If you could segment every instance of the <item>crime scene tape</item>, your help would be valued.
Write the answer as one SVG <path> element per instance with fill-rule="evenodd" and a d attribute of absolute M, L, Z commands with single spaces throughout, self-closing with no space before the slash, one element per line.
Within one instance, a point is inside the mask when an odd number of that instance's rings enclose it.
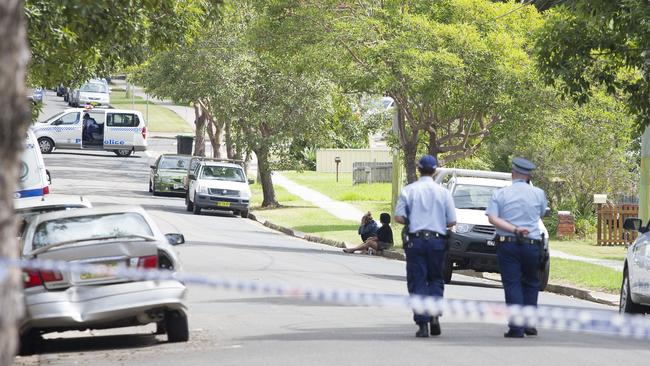
<path fill-rule="evenodd" d="M 72 274 L 88 274 L 107 275 L 134 280 L 151 280 L 155 281 L 176 280 L 188 284 L 242 292 L 270 294 L 301 299 L 307 301 L 344 305 L 405 308 L 420 314 L 439 315 L 470 321 L 494 323 L 507 323 L 519 326 L 538 327 L 552 330 L 581 332 L 628 337 L 650 340 L 650 316 L 622 314 L 613 311 L 553 306 L 508 306 L 504 303 L 470 300 L 451 299 L 413 295 L 384 294 L 350 290 L 311 288 L 283 284 L 210 277 L 198 274 L 156 269 L 145 269 L 125 266 L 108 267 L 103 265 L 36 259 L 0 259 L 0 282 L 7 275 L 9 267 L 31 270 L 68 272 Z"/>

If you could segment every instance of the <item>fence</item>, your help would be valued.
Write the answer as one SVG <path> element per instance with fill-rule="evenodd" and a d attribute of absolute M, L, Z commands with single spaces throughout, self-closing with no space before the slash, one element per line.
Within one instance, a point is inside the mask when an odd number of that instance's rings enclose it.
<path fill-rule="evenodd" d="M 637 233 L 632 231 L 627 231 L 623 229 L 623 224 L 626 218 L 633 217 L 638 217 L 639 206 L 635 204 L 598 204 L 597 209 L 597 215 L 598 219 L 597 226 L 597 245 L 631 245 L 637 237 Z"/>
<path fill-rule="evenodd" d="M 316 153 L 316 168 L 317 172 L 321 172 L 332 173 L 336 172 L 336 167 L 335 158 L 338 157 L 340 158 L 339 172 L 344 173 L 353 173 L 353 162 L 392 162 L 392 157 L 389 149 L 318 149 Z"/>
<path fill-rule="evenodd" d="M 366 183 L 386 183 L 392 181 L 392 163 L 376 162 L 353 162 L 353 184 Z"/>

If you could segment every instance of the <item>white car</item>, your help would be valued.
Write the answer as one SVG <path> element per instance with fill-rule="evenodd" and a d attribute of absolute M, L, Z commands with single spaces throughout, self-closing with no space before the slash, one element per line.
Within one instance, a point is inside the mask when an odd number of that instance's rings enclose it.
<path fill-rule="evenodd" d="M 20 323 L 21 353 L 31 353 L 38 350 L 42 341 L 41 334 L 73 330 L 102 329 L 142 325 L 155 322 L 158 327 L 157 334 L 166 333 L 169 342 L 186 342 L 189 336 L 185 302 L 186 287 L 180 282 L 172 279 L 156 280 L 135 280 L 104 272 L 47 271 L 24 270 L 23 294 L 26 313 Z M 36 216 L 27 223 L 21 243 L 21 254 L 24 259 L 54 260 L 77 264 L 100 265 L 108 267 L 117 267 L 179 271 L 181 267 L 178 257 L 172 246 L 184 243 L 182 234 L 162 234 L 151 217 L 142 208 L 125 206 L 107 206 L 99 208 L 86 208 L 48 213 Z"/>
<path fill-rule="evenodd" d="M 200 214 L 202 209 L 226 210 L 240 215 L 244 218 L 248 217 L 250 205 L 251 191 L 249 185 L 253 182 L 247 179 L 242 165 L 218 159 L 194 158 L 190 161 L 188 174 L 186 178 L 187 182 L 186 209 L 196 214 Z"/>
<path fill-rule="evenodd" d="M 55 148 L 66 149 L 103 150 L 112 151 L 119 156 L 124 157 L 131 155 L 135 151 L 145 151 L 147 147 L 147 129 L 144 118 L 141 112 L 135 110 L 82 108 L 70 108 L 42 122 L 35 124 L 32 129 L 37 138 L 41 153 L 50 154 Z"/>
<path fill-rule="evenodd" d="M 18 233 L 20 238 L 28 221 L 38 215 L 56 211 L 63 211 L 80 208 L 91 208 L 92 204 L 81 196 L 77 196 L 59 195 L 55 194 L 46 196 L 21 199 L 14 199 L 14 211 L 20 221 Z"/>
<path fill-rule="evenodd" d="M 485 211 L 494 191 L 512 184 L 511 179 L 511 173 L 458 169 L 439 168 L 434 179 L 445 186 L 451 191 L 456 209 L 457 223 L 451 230 L 449 236 L 449 248 L 445 264 L 444 273 L 445 284 L 450 282 L 454 270 L 470 269 L 481 272 L 489 272 L 500 273 L 496 255 L 495 236 L 496 231 L 493 225 L 489 223 Z M 544 290 L 547 285 L 550 271 L 549 248 L 549 237 L 548 232 L 541 218 L 538 225 L 543 237 L 542 259 L 547 259 L 540 263 L 539 277 L 540 281 L 540 291 Z"/>
<path fill-rule="evenodd" d="M 88 105 L 95 107 L 110 107 L 110 91 L 106 83 L 96 80 L 98 81 L 91 81 L 84 84 L 78 89 L 74 91 L 71 105 L 76 107 Z"/>
<path fill-rule="evenodd" d="M 49 176 L 45 166 L 41 152 L 38 147 L 38 142 L 35 133 L 30 128 L 27 133 L 24 150 L 21 159 L 21 164 L 17 189 L 14 193 L 14 200 L 20 200 L 32 197 L 40 197 L 49 194 Z"/>
<path fill-rule="evenodd" d="M 624 265 L 624 271 L 620 294 L 620 299 L 619 310 L 623 313 L 650 313 L 650 225 L 643 226 L 642 221 L 637 218 L 627 218 L 624 223 L 624 228 L 627 230 L 639 231 L 639 235 L 635 241 L 628 249 Z"/>

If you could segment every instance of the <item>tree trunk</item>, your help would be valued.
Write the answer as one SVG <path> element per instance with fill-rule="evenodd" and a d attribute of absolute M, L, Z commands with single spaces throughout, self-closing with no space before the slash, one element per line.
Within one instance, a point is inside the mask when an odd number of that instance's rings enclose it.
<path fill-rule="evenodd" d="M 13 197 L 17 180 L 19 162 L 31 116 L 27 103 L 25 85 L 25 76 L 28 59 L 28 50 L 24 17 L 24 5 L 22 0 L 2 0 L 0 4 L 0 62 L 0 107 L 2 111 L 0 115 L 0 257 L 12 259 L 17 257 L 16 225 L 13 210 Z M 16 325 L 22 311 L 22 307 L 19 301 L 20 281 L 20 271 L 6 268 L 3 264 L 0 268 L 0 347 L 0 366 L 12 365 L 18 338 Z"/>
<path fill-rule="evenodd" d="M 438 145 L 436 133 L 433 131 L 429 131 L 429 133 L 428 154 L 431 155 L 437 159 L 438 159 L 439 149 L 439 145 Z"/>
<path fill-rule="evenodd" d="M 195 129 L 194 156 L 205 156 L 205 140 L 206 118 L 206 114 L 202 112 L 200 105 L 197 103 L 193 103 L 195 114 Z"/>
<path fill-rule="evenodd" d="M 224 129 L 225 131 L 225 139 L 227 155 L 228 159 L 235 159 L 236 155 L 233 141 L 232 137 L 231 132 L 232 125 L 230 119 L 227 119 L 225 123 Z"/>
<path fill-rule="evenodd" d="M 270 164 L 269 161 L 269 149 L 266 147 L 261 147 L 254 150 L 258 160 L 258 173 L 263 192 L 263 198 L 262 207 L 278 207 L 279 205 L 275 197 L 275 193 L 272 181 Z"/>
<path fill-rule="evenodd" d="M 404 153 L 405 157 L 405 166 L 407 177 L 407 183 L 411 183 L 417 180 L 416 168 L 417 168 L 416 162 L 417 156 L 417 142 L 413 144 L 410 140 L 407 145 L 408 146 L 403 146 Z"/>
<path fill-rule="evenodd" d="M 208 135 L 210 139 L 213 151 L 213 158 L 221 158 L 221 138 L 222 128 L 218 125 L 216 121 L 213 120 L 211 116 L 208 116 L 206 124 L 207 128 Z"/>

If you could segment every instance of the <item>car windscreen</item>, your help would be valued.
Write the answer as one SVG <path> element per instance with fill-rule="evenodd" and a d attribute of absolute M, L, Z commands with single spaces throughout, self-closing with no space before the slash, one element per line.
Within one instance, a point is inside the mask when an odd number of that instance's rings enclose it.
<path fill-rule="evenodd" d="M 182 170 L 184 171 L 188 169 L 188 167 L 191 157 L 162 157 L 159 165 L 159 169 L 163 169 Z"/>
<path fill-rule="evenodd" d="M 475 185 L 456 185 L 453 194 L 454 204 L 457 209 L 473 209 L 484 210 L 486 209 L 494 191 L 500 188 L 496 187 Z"/>
<path fill-rule="evenodd" d="M 39 224 L 35 231 L 32 243 L 32 250 L 40 248 L 49 245 L 68 241 L 83 240 L 110 236 L 127 238 L 131 235 L 152 236 L 153 234 L 147 222 L 140 214 L 128 212 L 126 213 L 115 213 L 99 215 L 72 217 L 58 219 L 46 221 Z"/>
<path fill-rule="evenodd" d="M 88 83 L 81 86 L 80 90 L 81 92 L 85 92 L 104 93 L 108 93 L 108 89 L 106 85 L 101 84 L 97 83 Z"/>
<path fill-rule="evenodd" d="M 239 182 L 245 182 L 246 180 L 245 175 L 242 169 L 237 167 L 217 166 L 204 166 L 201 175 L 201 179 L 217 180 L 221 180 Z"/>

